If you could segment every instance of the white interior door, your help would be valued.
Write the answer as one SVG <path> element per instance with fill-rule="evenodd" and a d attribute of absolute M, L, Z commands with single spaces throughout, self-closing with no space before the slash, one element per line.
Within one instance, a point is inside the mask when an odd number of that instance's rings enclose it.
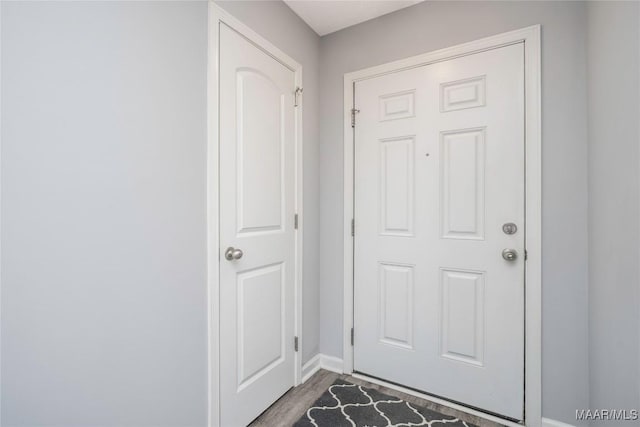
<path fill-rule="evenodd" d="M 523 419 L 524 387 L 524 318 L 525 222 L 524 93 L 524 47 L 522 43 L 357 82 L 355 88 L 355 106 L 359 111 L 355 132 L 354 370 L 514 419 Z M 509 253 L 517 253 L 517 258 L 508 261 Z"/>
<path fill-rule="evenodd" d="M 220 25 L 220 152 L 220 312 L 220 373 L 221 425 L 225 427 L 244 427 L 294 385 L 294 276 L 295 272 L 294 199 L 295 170 L 294 105 L 295 75 L 292 71 L 226 25 Z"/>

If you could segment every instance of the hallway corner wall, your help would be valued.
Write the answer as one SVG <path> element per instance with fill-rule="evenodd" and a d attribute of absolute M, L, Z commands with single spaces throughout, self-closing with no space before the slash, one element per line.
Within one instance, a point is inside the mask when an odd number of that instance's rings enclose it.
<path fill-rule="evenodd" d="M 15 427 L 41 425 L 80 426 L 94 425 L 201 426 L 207 422 L 206 163 L 207 123 L 207 5 L 203 2 L 38 2 L 2 1 L 2 189 L 2 277 L 1 338 L 2 360 L 2 425 Z"/>
<path fill-rule="evenodd" d="M 614 408 L 628 410 L 640 407 L 640 136 L 640 2 L 597 1 L 588 3 L 588 81 L 589 105 L 588 118 L 589 164 L 589 325 L 590 407 L 594 409 Z M 612 425 L 607 421 L 596 421 L 594 425 Z M 633 425 L 640 425 L 640 420 L 636 420 Z"/>

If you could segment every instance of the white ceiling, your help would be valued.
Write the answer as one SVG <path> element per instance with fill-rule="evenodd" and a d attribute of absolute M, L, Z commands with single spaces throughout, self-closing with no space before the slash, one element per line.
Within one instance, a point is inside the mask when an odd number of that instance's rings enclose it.
<path fill-rule="evenodd" d="M 331 33 L 412 5 L 419 3 L 424 0 L 370 0 L 366 1 L 352 0 L 345 1 L 327 0 L 284 0 L 288 6 L 321 36 Z"/>

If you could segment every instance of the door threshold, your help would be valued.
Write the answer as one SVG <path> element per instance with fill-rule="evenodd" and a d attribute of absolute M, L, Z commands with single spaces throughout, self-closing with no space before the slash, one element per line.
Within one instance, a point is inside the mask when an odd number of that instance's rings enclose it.
<path fill-rule="evenodd" d="M 350 375 L 355 378 L 376 384 L 410 395 L 444 406 L 482 418 L 494 422 L 510 427 L 522 427 L 526 425 L 525 422 L 517 422 L 513 420 L 489 413 L 442 398 L 414 390 L 409 388 L 360 373 L 354 371 Z"/>

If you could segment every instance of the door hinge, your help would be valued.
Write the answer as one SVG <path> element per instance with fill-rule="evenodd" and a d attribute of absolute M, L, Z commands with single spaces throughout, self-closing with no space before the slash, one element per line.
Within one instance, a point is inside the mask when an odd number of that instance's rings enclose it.
<path fill-rule="evenodd" d="M 303 88 L 299 87 L 296 87 L 294 94 L 294 107 L 298 107 L 300 104 L 300 97 L 303 92 Z"/>
<path fill-rule="evenodd" d="M 354 344 L 354 329 L 352 326 L 351 331 L 351 338 L 350 336 L 351 346 L 355 345 Z"/>
<path fill-rule="evenodd" d="M 294 229 L 296 229 L 297 231 L 299 224 L 299 217 L 297 213 L 294 216 Z"/>
<path fill-rule="evenodd" d="M 351 111 L 351 127 L 354 128 L 355 128 L 356 120 L 356 114 L 360 112 L 360 110 L 355 108 L 352 108 Z"/>
<path fill-rule="evenodd" d="M 351 221 L 351 235 L 352 237 L 355 236 L 355 221 L 353 218 Z"/>
<path fill-rule="evenodd" d="M 299 341 L 297 336 L 295 336 L 294 339 L 294 351 L 297 352 L 298 352 L 299 346 Z"/>
<path fill-rule="evenodd" d="M 524 260 L 527 261 L 528 259 L 528 253 L 526 249 L 524 251 Z"/>

